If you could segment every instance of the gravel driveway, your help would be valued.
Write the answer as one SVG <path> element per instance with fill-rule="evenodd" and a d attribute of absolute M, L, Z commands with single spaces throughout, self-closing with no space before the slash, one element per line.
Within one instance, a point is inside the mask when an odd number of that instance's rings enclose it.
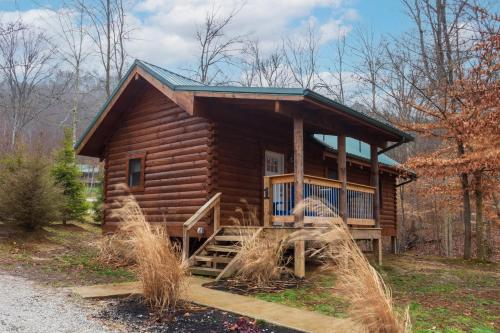
<path fill-rule="evenodd" d="M 23 278 L 10 276 L 0 272 L 0 332 L 47 333 L 86 333 L 111 332 L 98 322 L 90 318 L 91 309 L 87 309 L 73 301 L 68 294 L 56 289 L 40 286 Z"/>

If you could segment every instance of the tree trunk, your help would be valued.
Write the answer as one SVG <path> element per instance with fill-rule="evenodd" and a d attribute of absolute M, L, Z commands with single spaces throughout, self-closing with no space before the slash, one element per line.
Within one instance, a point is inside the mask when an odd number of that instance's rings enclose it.
<path fill-rule="evenodd" d="M 452 218 L 450 214 L 446 214 L 444 221 L 443 240 L 444 253 L 446 257 L 451 257 L 453 253 L 453 248 L 452 233 L 453 235 L 452 226 Z"/>
<path fill-rule="evenodd" d="M 464 253 L 463 258 L 467 260 L 471 259 L 471 242 L 472 238 L 471 225 L 471 206 L 470 202 L 469 181 L 467 173 L 460 173 L 460 180 L 462 192 L 463 208 L 464 235 Z M 458 156 L 464 155 L 465 151 L 464 145 L 461 143 L 459 143 L 457 149 L 458 147 Z"/>
<path fill-rule="evenodd" d="M 480 171 L 474 173 L 475 191 L 475 198 L 476 220 L 476 236 L 477 258 L 478 260 L 485 261 L 487 260 L 487 254 L 485 233 L 485 229 L 483 217 L 483 204 L 482 181 L 482 174 Z"/>
<path fill-rule="evenodd" d="M 110 81 L 111 59 L 111 9 L 110 0 L 107 0 L 106 5 L 106 22 L 107 38 L 106 61 L 106 69 L 105 77 L 106 75 L 105 84 L 105 88 L 107 96 L 108 98 L 110 95 Z"/>
<path fill-rule="evenodd" d="M 461 173 L 460 178 L 462 191 L 463 203 L 463 211 L 464 233 L 464 253 L 463 257 L 467 260 L 471 259 L 471 241 L 472 237 L 471 228 L 471 212 L 470 197 L 468 181 L 468 175 L 465 173 Z"/>

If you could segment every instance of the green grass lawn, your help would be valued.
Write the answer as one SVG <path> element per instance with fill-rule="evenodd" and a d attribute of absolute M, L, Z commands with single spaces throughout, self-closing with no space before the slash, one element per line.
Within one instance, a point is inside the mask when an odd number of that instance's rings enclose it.
<path fill-rule="evenodd" d="M 500 270 L 497 264 L 481 263 L 437 258 L 403 255 L 399 256 L 386 256 L 383 266 L 377 268 L 393 292 L 393 297 L 399 311 L 409 306 L 414 332 L 460 332 L 491 333 L 500 331 Z M 308 277 L 309 283 L 298 289 L 291 289 L 276 293 L 262 293 L 255 296 L 260 299 L 306 309 L 337 317 L 345 317 L 349 302 L 336 293 L 334 273 L 315 271 Z"/>
<path fill-rule="evenodd" d="M 98 259 L 98 251 L 97 242 L 101 236 L 101 227 L 88 223 L 72 223 L 65 226 L 58 223 L 44 227 L 39 233 L 25 233 L 20 231 L 7 238 L 0 239 L 0 269 L 41 282 L 56 286 L 86 285 L 99 283 L 120 282 L 135 280 L 135 274 L 129 269 L 102 264 Z"/>

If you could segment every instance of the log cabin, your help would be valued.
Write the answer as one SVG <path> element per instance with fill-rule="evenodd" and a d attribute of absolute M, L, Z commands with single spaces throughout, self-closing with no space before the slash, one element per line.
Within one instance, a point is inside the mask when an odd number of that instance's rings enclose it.
<path fill-rule="evenodd" d="M 308 89 L 222 86 L 208 86 L 146 62 L 136 60 L 78 141 L 76 147 L 77 154 L 105 160 L 104 191 L 105 200 L 103 232 L 113 232 L 121 222 L 112 214 L 126 195 L 133 194 L 150 223 L 166 225 L 170 236 L 182 238 L 184 254 L 195 273 L 225 277 L 233 273 L 238 239 L 234 227 L 235 219 L 242 219 L 241 212 L 245 209 L 252 210 L 253 221 L 249 224 L 248 238 L 274 230 L 281 232 L 318 226 L 322 219 L 340 219 L 347 223 L 355 239 L 372 241 L 372 249 L 380 262 L 382 253 L 382 237 L 389 237 L 394 241 L 397 234 L 397 181 L 409 176 L 384 152 L 413 139 L 411 135 L 359 112 Z M 304 241 L 294 243 L 295 274 L 304 277 Z M 294 209 L 302 200 L 313 197 L 320 200 L 329 208 L 319 213 L 306 207 L 302 210 Z M 195 238 L 204 242 L 194 242 Z"/>

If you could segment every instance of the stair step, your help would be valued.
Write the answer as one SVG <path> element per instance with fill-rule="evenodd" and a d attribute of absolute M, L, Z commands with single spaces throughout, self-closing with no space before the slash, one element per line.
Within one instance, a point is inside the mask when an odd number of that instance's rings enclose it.
<path fill-rule="evenodd" d="M 256 231 L 256 229 L 254 228 L 240 228 L 232 227 L 234 228 L 228 227 L 227 227 L 223 229 L 224 236 L 225 235 L 232 235 L 245 236 L 249 236 L 253 235 Z"/>
<path fill-rule="evenodd" d="M 242 235 L 223 235 L 221 236 L 216 236 L 213 238 L 217 241 L 230 241 L 239 242 L 246 238 L 248 238 Z"/>
<path fill-rule="evenodd" d="M 212 262 L 219 263 L 226 263 L 226 264 L 232 261 L 233 258 L 229 257 L 210 256 L 195 256 L 194 259 L 196 261 Z"/>
<path fill-rule="evenodd" d="M 235 253 L 239 251 L 239 248 L 234 246 L 213 245 L 209 245 L 205 247 L 206 252 L 207 251 L 220 252 Z"/>
<path fill-rule="evenodd" d="M 214 276 L 218 276 L 222 271 L 222 269 L 220 269 L 205 267 L 203 267 L 193 266 L 189 268 L 190 272 L 195 275 Z"/>

